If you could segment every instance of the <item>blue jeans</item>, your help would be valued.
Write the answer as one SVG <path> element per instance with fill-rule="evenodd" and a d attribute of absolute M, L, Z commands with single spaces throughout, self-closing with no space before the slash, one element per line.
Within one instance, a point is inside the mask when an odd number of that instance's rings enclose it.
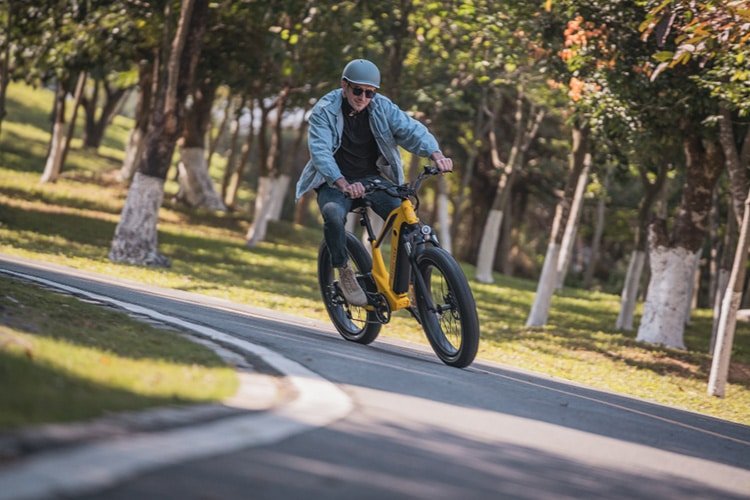
<path fill-rule="evenodd" d="M 324 220 L 324 237 L 329 250 L 333 267 L 341 267 L 345 265 L 348 259 L 346 248 L 345 224 L 347 215 L 355 204 L 362 200 L 353 200 L 345 196 L 343 192 L 324 183 L 317 190 L 317 201 Z M 371 208 L 384 220 L 392 210 L 400 206 L 401 200 L 393 197 L 382 191 L 375 191 L 365 196 L 372 204 Z M 377 177 L 382 182 L 393 184 L 381 177 Z M 366 181 L 369 177 L 358 181 Z"/>

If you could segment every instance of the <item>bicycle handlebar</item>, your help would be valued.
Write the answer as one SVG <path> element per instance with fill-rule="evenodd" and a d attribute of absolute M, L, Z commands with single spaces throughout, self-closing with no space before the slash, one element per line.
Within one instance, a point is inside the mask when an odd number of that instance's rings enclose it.
<path fill-rule="evenodd" d="M 415 195 L 424 179 L 429 176 L 438 175 L 442 173 L 438 168 L 430 165 L 425 165 L 423 171 L 412 183 L 407 183 L 400 185 L 384 185 L 376 181 L 372 181 L 364 183 L 365 191 L 365 195 L 376 191 L 384 191 L 391 196 L 397 198 L 406 198 Z"/>

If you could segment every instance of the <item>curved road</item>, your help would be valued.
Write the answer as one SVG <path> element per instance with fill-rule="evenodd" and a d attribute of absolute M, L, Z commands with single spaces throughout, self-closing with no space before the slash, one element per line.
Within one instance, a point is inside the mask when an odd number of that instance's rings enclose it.
<path fill-rule="evenodd" d="M 352 398 L 353 409 L 347 416 L 331 424 L 269 444 L 157 469 L 83 498 L 120 499 L 145 498 L 175 499 L 402 498 L 750 498 L 750 427 L 571 384 L 495 364 L 479 362 L 464 370 L 450 369 L 424 348 L 381 339 L 367 347 L 343 341 L 328 325 L 209 298 L 118 281 L 64 268 L 22 262 L 0 256 L 0 269 L 30 274 L 102 295 L 137 304 L 196 323 L 200 323 L 274 351 L 335 383 Z"/>

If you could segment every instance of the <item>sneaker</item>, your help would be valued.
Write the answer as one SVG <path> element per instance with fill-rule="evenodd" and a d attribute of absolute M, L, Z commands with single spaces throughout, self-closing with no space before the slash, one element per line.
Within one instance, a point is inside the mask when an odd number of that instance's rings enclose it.
<path fill-rule="evenodd" d="M 365 294 L 357 280 L 353 269 L 347 265 L 347 266 L 339 268 L 339 286 L 345 298 L 350 305 L 359 306 L 363 306 L 367 305 L 367 299 Z"/>

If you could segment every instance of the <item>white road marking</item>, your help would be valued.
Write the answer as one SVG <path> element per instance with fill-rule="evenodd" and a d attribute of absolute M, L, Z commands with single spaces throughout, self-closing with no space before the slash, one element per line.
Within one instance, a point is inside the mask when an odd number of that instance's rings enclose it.
<path fill-rule="evenodd" d="M 269 444 L 317 427 L 325 426 L 348 415 L 354 406 L 351 399 L 335 385 L 299 364 L 266 348 L 201 325 L 193 323 L 140 306 L 26 274 L 3 270 L 2 272 L 122 308 L 196 333 L 205 338 L 233 346 L 257 356 L 284 375 L 299 394 L 293 401 L 261 413 L 227 418 L 191 427 L 152 433 L 143 433 L 67 449 L 39 453 L 0 468 L 0 499 L 27 499 L 60 495 L 73 495 L 108 487 L 134 475 L 156 468 L 213 455 L 231 452 L 250 447 Z"/>

